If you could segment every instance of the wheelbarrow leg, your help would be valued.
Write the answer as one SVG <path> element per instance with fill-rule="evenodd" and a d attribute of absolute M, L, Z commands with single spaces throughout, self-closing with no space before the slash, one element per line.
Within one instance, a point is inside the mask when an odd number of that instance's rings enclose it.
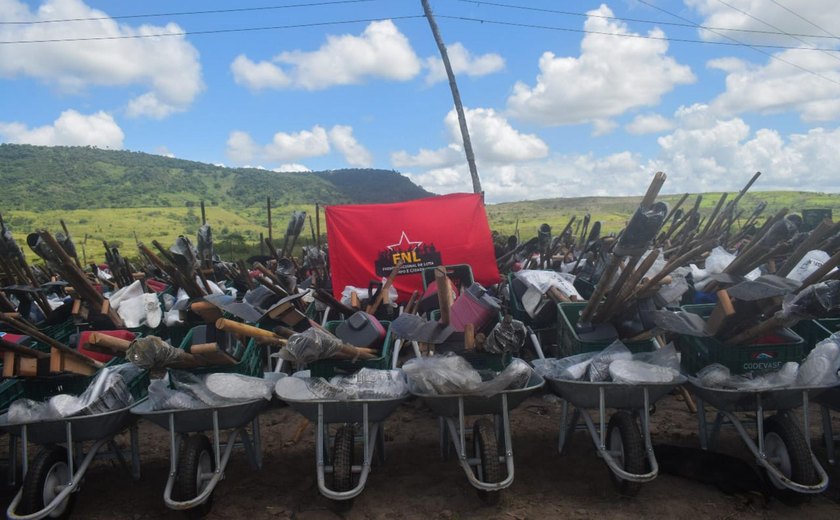
<path fill-rule="evenodd" d="M 707 422 L 706 421 L 705 407 L 703 399 L 698 397 L 697 402 L 697 408 L 698 432 L 701 449 L 708 450 Z"/>
<path fill-rule="evenodd" d="M 580 419 L 580 411 L 575 407 L 572 413 L 572 420 L 568 421 L 568 412 L 569 404 L 567 400 L 562 400 L 561 420 L 558 444 L 558 452 L 562 455 L 570 442 L 573 434 L 576 431 L 578 423 Z"/>
<path fill-rule="evenodd" d="M 821 411 L 823 430 L 823 436 L 825 444 L 828 463 L 833 466 L 836 465 L 834 445 L 834 436 L 831 421 L 830 411 L 828 407 L 824 405 L 821 405 Z"/>

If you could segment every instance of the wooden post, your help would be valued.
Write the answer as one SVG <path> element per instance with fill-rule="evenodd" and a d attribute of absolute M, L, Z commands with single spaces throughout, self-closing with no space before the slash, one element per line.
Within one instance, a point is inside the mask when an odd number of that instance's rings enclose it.
<path fill-rule="evenodd" d="M 473 191 L 476 195 L 482 193 L 480 181 L 476 166 L 475 160 L 464 111 L 454 74 L 445 45 L 442 38 L 428 2 L 428 0 L 421 0 L 425 15 L 429 23 L 432 33 L 441 55 L 442 60 L 448 77 L 453 99 L 458 117 L 460 129 L 464 145 L 464 149 L 472 179 Z"/>

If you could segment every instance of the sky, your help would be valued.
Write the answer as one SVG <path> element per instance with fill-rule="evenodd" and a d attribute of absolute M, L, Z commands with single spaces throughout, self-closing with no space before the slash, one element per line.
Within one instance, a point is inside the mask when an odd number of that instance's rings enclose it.
<path fill-rule="evenodd" d="M 758 171 L 763 172 L 753 189 L 840 192 L 840 2 L 834 0 L 613 0 L 601 3 L 584 0 L 430 0 L 460 91 L 481 185 L 488 203 L 593 195 L 613 196 L 642 194 L 656 171 L 668 174 L 662 193 L 737 191 Z M 45 145 L 79 145 L 144 152 L 233 167 L 259 167 L 271 172 L 371 168 L 396 170 L 433 193 L 473 192 L 449 82 L 420 0 L 342 0 L 162 1 L 0 0 L 0 142 Z"/>

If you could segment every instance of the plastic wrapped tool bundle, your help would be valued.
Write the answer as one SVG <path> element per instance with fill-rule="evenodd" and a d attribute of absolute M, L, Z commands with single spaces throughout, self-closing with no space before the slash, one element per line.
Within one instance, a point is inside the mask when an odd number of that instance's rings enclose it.
<path fill-rule="evenodd" d="M 133 341 L 126 352 L 126 358 L 132 362 L 136 366 L 147 369 L 163 367 L 169 366 L 177 362 L 184 353 L 181 350 L 171 346 L 167 342 L 156 336 L 147 336 Z"/>
<path fill-rule="evenodd" d="M 526 341 L 527 332 L 524 323 L 520 321 L 511 319 L 508 315 L 504 320 L 497 324 L 488 335 L 484 344 L 484 350 L 490 353 L 499 354 L 510 353 L 517 355 Z"/>
<path fill-rule="evenodd" d="M 840 308 L 840 280 L 832 280 L 825 282 L 818 283 L 809 286 L 797 294 L 788 294 L 782 306 L 782 313 L 783 317 L 796 320 L 818 318 L 823 317 Z"/>
<path fill-rule="evenodd" d="M 289 339 L 286 347 L 280 350 L 279 354 L 281 358 L 289 361 L 301 363 L 308 363 L 322 359 L 330 358 L 340 351 L 342 344 L 341 340 L 317 327 L 313 327 L 303 332 L 292 335 Z"/>
<path fill-rule="evenodd" d="M 193 409 L 225 406 L 260 398 L 271 400 L 274 380 L 227 373 L 216 373 L 199 375 L 180 370 L 170 370 L 165 378 L 152 381 L 149 387 L 149 397 L 153 410 Z"/>
<path fill-rule="evenodd" d="M 141 369 L 130 364 L 124 364 L 112 367 L 105 367 L 100 371 L 86 390 L 78 396 L 66 394 L 58 394 L 43 402 L 38 402 L 28 399 L 20 399 L 12 403 L 9 409 L 8 418 L 10 423 L 21 423 L 59 419 L 69 417 L 99 414 L 124 408 L 135 402 L 127 384 L 140 374 Z"/>

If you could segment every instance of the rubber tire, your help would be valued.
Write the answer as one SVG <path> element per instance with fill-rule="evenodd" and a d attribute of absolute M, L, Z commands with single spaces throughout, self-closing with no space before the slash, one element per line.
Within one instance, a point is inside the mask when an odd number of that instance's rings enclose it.
<path fill-rule="evenodd" d="M 197 497 L 200 492 L 198 488 L 197 475 L 202 454 L 206 452 L 210 459 L 210 469 L 215 472 L 215 456 L 209 438 L 202 434 L 197 434 L 188 437 L 182 442 L 178 458 L 178 467 L 173 488 L 173 500 L 184 501 Z M 213 503 L 213 494 L 212 493 L 203 504 L 183 511 L 188 518 L 203 518 L 211 511 Z"/>
<path fill-rule="evenodd" d="M 499 451 L 493 422 L 485 418 L 475 420 L 473 427 L 473 440 L 475 455 L 480 461 L 480 467 L 473 468 L 477 477 L 484 482 L 495 483 L 502 481 L 502 470 L 499 460 Z M 477 492 L 480 499 L 487 505 L 497 505 L 501 497 L 501 491 L 487 491 L 478 489 Z"/>
<path fill-rule="evenodd" d="M 348 423 L 339 427 L 334 437 L 333 450 L 333 490 L 339 492 L 350 491 L 353 487 L 353 478 L 352 467 L 354 462 L 355 448 L 355 432 L 354 425 Z M 353 504 L 353 499 L 345 500 L 333 500 L 333 508 L 338 512 L 345 512 L 351 509 Z"/>
<path fill-rule="evenodd" d="M 44 488 L 47 477 L 56 465 L 60 464 L 66 467 L 67 461 L 67 452 L 65 448 L 60 446 L 46 446 L 40 450 L 30 467 L 24 479 L 22 490 L 22 498 L 18 508 L 19 514 L 31 514 L 44 509 Z M 67 497 L 63 510 L 58 514 L 46 516 L 51 519 L 65 519 L 70 517 L 78 493 L 74 492 Z"/>
<path fill-rule="evenodd" d="M 613 440 L 620 443 L 622 454 L 620 464 L 623 470 L 635 474 L 643 474 L 646 469 L 646 461 L 644 443 L 636 421 L 631 413 L 624 411 L 618 411 L 610 418 L 607 429 L 606 444 L 608 450 L 612 450 Z M 632 497 L 637 495 L 641 488 L 641 483 L 620 479 L 610 469 L 609 476 L 618 493 L 623 496 Z"/>
<path fill-rule="evenodd" d="M 768 437 L 776 436 L 782 443 L 790 464 L 790 475 L 785 475 L 795 482 L 802 484 L 815 484 L 820 481 L 805 438 L 800 430 L 787 414 L 779 413 L 768 418 L 764 422 L 765 453 L 767 449 Z M 768 473 L 762 468 L 763 473 L 770 489 L 774 496 L 784 503 L 794 505 L 807 501 L 810 495 L 796 492 L 785 488 L 779 488 L 770 477 Z"/>

